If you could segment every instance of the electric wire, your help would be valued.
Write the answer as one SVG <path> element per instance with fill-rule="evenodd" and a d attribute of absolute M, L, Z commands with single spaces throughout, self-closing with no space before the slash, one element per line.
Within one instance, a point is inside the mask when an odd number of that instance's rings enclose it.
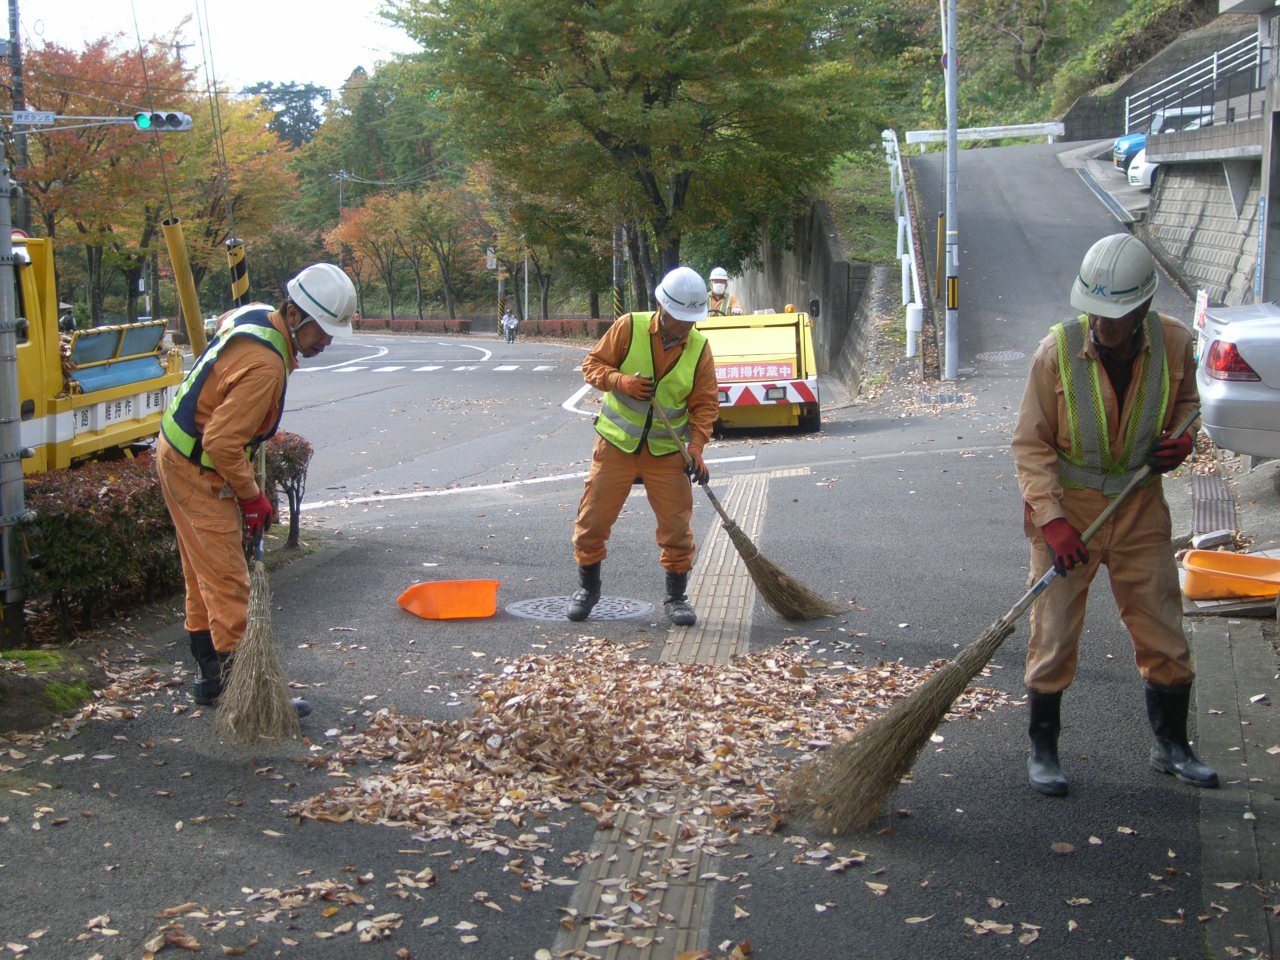
<path fill-rule="evenodd" d="M 196 19 L 204 62 L 206 87 L 214 131 L 215 161 L 218 168 L 218 177 L 227 214 L 228 238 L 235 238 L 234 200 L 231 188 L 229 166 L 227 158 L 221 112 L 221 98 L 217 95 L 216 76 L 208 19 L 208 4 L 203 4 L 204 16 L 201 15 L 202 0 L 195 0 Z"/>

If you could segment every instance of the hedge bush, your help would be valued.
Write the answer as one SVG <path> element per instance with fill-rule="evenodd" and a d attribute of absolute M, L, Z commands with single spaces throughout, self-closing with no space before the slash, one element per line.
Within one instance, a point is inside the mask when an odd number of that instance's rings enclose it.
<path fill-rule="evenodd" d="M 36 516 L 18 527 L 31 560 L 24 571 L 23 587 L 26 600 L 45 601 L 51 608 L 65 638 L 72 635 L 76 627 L 89 627 L 96 617 L 168 594 L 181 586 L 181 566 L 173 526 L 166 509 L 151 454 L 132 459 L 86 464 L 75 469 L 54 471 L 27 477 L 24 485 L 26 505 Z"/>
<path fill-rule="evenodd" d="M 26 507 L 36 515 L 18 526 L 28 560 L 21 579 L 30 619 L 45 614 L 64 639 L 70 639 L 77 629 L 90 628 L 98 618 L 173 593 L 182 587 L 181 563 L 174 531 L 150 453 L 133 459 L 85 464 L 75 468 L 25 477 L 24 492 Z M 313 447 L 297 434 L 281 433 L 266 444 L 268 489 L 283 488 L 291 509 L 289 545 L 296 546 L 299 509 Z"/>

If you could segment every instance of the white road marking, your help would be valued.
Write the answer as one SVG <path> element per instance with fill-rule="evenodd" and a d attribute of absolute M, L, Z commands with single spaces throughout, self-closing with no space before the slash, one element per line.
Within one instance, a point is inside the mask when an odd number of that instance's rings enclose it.
<path fill-rule="evenodd" d="M 371 371 L 377 373 L 381 373 L 392 372 L 404 369 L 404 366 L 386 366 L 377 368 Z"/>
<path fill-rule="evenodd" d="M 493 368 L 494 372 L 504 371 L 511 371 L 519 369 L 518 365 L 498 365 Z"/>
<path fill-rule="evenodd" d="M 412 372 L 429 372 L 442 369 L 442 365 L 428 365 L 414 368 Z"/>
<path fill-rule="evenodd" d="M 370 503 L 413 500 L 487 491 L 573 479 L 581 479 L 587 476 L 586 470 L 577 472 L 471 486 L 418 491 L 396 494 L 383 494 L 305 503 L 300 507 L 303 512 L 339 506 L 349 506 Z M 709 458 L 705 461 L 709 464 L 751 461 L 756 459 L 754 455 L 722 458 Z"/>

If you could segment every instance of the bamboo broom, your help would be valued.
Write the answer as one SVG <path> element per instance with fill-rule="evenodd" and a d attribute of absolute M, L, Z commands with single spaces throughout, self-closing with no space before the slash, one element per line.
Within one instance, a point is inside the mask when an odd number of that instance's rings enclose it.
<path fill-rule="evenodd" d="M 218 700 L 216 727 L 218 734 L 236 744 L 252 744 L 264 740 L 296 739 L 301 737 L 297 711 L 291 701 L 274 641 L 271 620 L 269 580 L 263 558 L 262 539 L 260 534 L 255 544 L 246 633 L 230 661 L 231 676 Z"/>
<path fill-rule="evenodd" d="M 1011 633 L 1023 612 L 1058 576 L 1052 566 L 1006 613 L 989 626 L 978 638 L 912 692 L 849 739 L 833 746 L 794 776 L 788 790 L 793 807 L 820 828 L 838 834 L 861 830 L 870 825 L 957 699 Z M 1124 499 L 1152 472 L 1145 463 L 1080 537 L 1085 544 L 1110 518 Z M 1200 413 L 1196 408 L 1169 436 L 1181 436 Z"/>
<path fill-rule="evenodd" d="M 218 710 L 215 728 L 219 735 L 237 744 L 251 744 L 263 740 L 297 739 L 301 736 L 297 710 L 288 693 L 274 640 L 271 620 L 269 580 L 263 559 L 262 532 L 255 539 L 246 632 L 228 665 L 232 673 L 218 700 Z M 259 489 L 266 490 L 265 450 L 259 446 L 256 465 Z"/>
<path fill-rule="evenodd" d="M 788 575 L 761 553 L 758 548 L 729 516 L 710 487 L 705 482 L 699 484 L 720 516 L 722 524 L 761 595 L 770 606 L 784 618 L 790 620 L 811 620 L 840 613 L 844 609 Z M 657 403 L 652 403 L 652 409 L 657 415 L 678 447 L 686 465 L 692 465 L 692 459 L 684 442 L 675 431 L 665 413 Z"/>

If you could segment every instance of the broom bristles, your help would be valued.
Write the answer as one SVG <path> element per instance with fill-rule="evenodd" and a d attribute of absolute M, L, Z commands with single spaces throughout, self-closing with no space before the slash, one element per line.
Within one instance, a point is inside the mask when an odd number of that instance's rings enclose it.
<path fill-rule="evenodd" d="M 269 585 L 264 564 L 259 559 L 253 566 L 246 633 L 230 662 L 231 676 L 218 699 L 216 728 L 220 736 L 237 744 L 250 744 L 265 740 L 296 739 L 300 734 L 297 712 L 288 693 L 272 634 Z"/>
<path fill-rule="evenodd" d="M 722 523 L 762 597 L 776 611 L 787 620 L 811 620 L 840 613 L 844 609 L 788 575 L 760 553 L 758 548 L 731 519 Z"/>
<path fill-rule="evenodd" d="M 956 701 L 1014 628 L 1013 622 L 996 621 L 963 651 L 885 713 L 862 728 L 851 738 L 832 747 L 796 774 L 788 788 L 793 808 L 821 829 L 840 835 L 868 828 Z"/>

